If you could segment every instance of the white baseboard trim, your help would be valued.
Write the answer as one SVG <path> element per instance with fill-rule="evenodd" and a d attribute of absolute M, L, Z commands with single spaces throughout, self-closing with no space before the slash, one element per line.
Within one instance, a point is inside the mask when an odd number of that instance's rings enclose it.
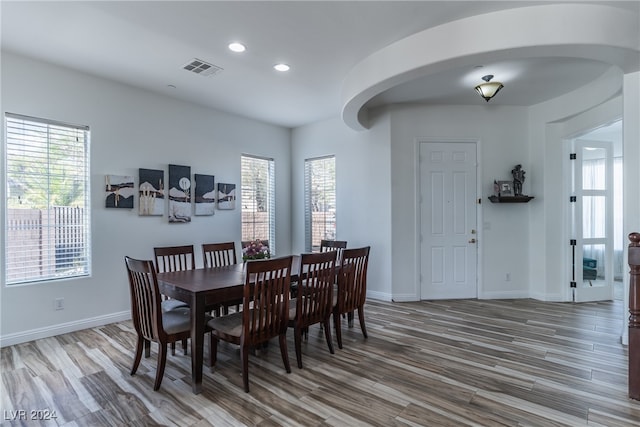
<path fill-rule="evenodd" d="M 367 290 L 367 298 L 391 302 L 392 298 L 391 294 L 390 294 L 383 292 L 373 291 Z"/>
<path fill-rule="evenodd" d="M 122 311 L 124 312 L 114 313 L 102 316 L 54 325 L 49 326 L 42 328 L 34 329 L 17 333 L 0 336 L 0 347 L 4 347 L 31 341 L 38 339 L 51 337 L 67 333 L 117 322 L 131 319 L 131 311 Z"/>
<path fill-rule="evenodd" d="M 530 294 L 526 291 L 519 290 L 517 291 L 484 291 L 478 295 L 478 299 L 521 299 L 530 298 Z"/>
<path fill-rule="evenodd" d="M 556 294 L 536 293 L 534 293 L 525 298 L 530 298 L 535 299 L 540 301 L 551 302 L 571 302 L 566 300 L 564 296 L 560 293 Z"/>
<path fill-rule="evenodd" d="M 419 298 L 414 294 L 395 294 L 391 296 L 391 301 L 396 302 L 415 302 L 419 301 Z"/>

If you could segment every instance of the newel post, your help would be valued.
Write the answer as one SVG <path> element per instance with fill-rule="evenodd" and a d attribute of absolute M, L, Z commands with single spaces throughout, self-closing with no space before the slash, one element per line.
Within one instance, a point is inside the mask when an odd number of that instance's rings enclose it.
<path fill-rule="evenodd" d="M 629 397 L 633 399 L 640 400 L 640 233 L 633 233 L 629 234 L 628 261 L 630 269 L 629 292 L 629 335 L 628 360 L 629 364 L 628 373 Z"/>

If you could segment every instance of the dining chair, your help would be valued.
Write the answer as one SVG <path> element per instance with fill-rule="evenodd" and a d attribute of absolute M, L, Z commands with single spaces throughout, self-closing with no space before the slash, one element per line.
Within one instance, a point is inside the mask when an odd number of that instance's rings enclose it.
<path fill-rule="evenodd" d="M 154 386 L 154 390 L 158 390 L 162 381 L 166 363 L 167 343 L 174 343 L 179 340 L 186 342 L 190 335 L 190 313 L 188 309 L 164 311 L 161 307 L 161 297 L 158 286 L 156 272 L 152 261 L 139 260 L 125 257 L 125 261 L 130 285 L 132 318 L 137 337 L 136 352 L 132 369 L 130 374 L 134 376 L 139 365 L 144 347 L 150 342 L 157 342 L 159 346 L 157 368 Z M 146 357 L 150 356 L 147 352 Z"/>
<path fill-rule="evenodd" d="M 320 244 L 322 253 L 323 252 L 329 250 L 338 248 L 342 248 L 343 249 L 347 247 L 347 241 L 340 240 L 322 239 Z"/>
<path fill-rule="evenodd" d="M 364 338 L 368 337 L 365 324 L 364 313 L 364 306 L 366 299 L 366 291 L 368 260 L 370 249 L 369 245 L 366 247 L 351 249 L 344 249 L 343 255 L 338 274 L 336 301 L 333 308 L 333 316 L 337 342 L 340 349 L 342 349 L 342 339 L 340 318 L 343 313 L 353 317 L 353 312 L 357 310 L 360 325 Z"/>
<path fill-rule="evenodd" d="M 211 243 L 202 245 L 203 260 L 205 268 L 219 267 L 237 264 L 237 256 L 235 248 L 235 242 L 226 242 L 222 243 Z M 229 306 L 235 306 L 236 312 L 240 311 L 240 306 L 242 303 L 242 299 L 238 300 L 230 301 L 214 307 L 206 307 L 216 312 L 216 315 L 224 314 L 225 315 L 229 314 Z"/>
<path fill-rule="evenodd" d="M 237 264 L 237 256 L 235 248 L 235 242 L 225 242 L 223 243 L 211 243 L 202 245 L 203 261 L 205 267 L 207 268 L 224 266 Z"/>
<path fill-rule="evenodd" d="M 186 245 L 182 246 L 156 247 L 154 249 L 156 273 L 190 270 L 195 268 L 195 258 L 193 245 Z M 162 298 L 162 310 L 166 312 L 178 309 L 189 308 L 188 304 L 182 301 L 175 299 L 171 299 L 163 295 Z M 186 340 L 182 342 L 184 354 L 187 354 Z M 172 355 L 175 354 L 175 342 L 171 344 Z"/>
<path fill-rule="evenodd" d="M 243 311 L 211 319 L 208 323 L 208 327 L 212 329 L 211 338 L 210 365 L 213 372 L 217 357 L 217 347 L 220 340 L 226 341 L 240 346 L 240 350 L 242 362 L 242 375 L 245 392 L 249 392 L 248 364 L 249 354 L 252 348 L 266 343 L 272 338 L 278 337 L 282 359 L 287 373 L 291 372 L 288 356 L 286 336 L 288 324 L 289 302 L 289 289 L 291 276 L 292 256 L 247 262 L 245 278 L 243 289 Z"/>
<path fill-rule="evenodd" d="M 320 245 L 320 252 L 334 251 L 338 251 L 337 262 L 340 262 L 341 256 L 344 249 L 347 248 L 347 241 L 335 240 L 328 240 L 322 239 Z"/>
<path fill-rule="evenodd" d="M 345 248 L 347 248 L 347 241 L 335 240 L 330 240 L 322 239 L 320 245 L 320 252 L 335 251 L 337 252 L 336 264 L 340 265 L 342 257 L 342 254 Z M 353 317 L 353 314 L 350 315 Z"/>
<path fill-rule="evenodd" d="M 179 271 L 187 270 L 195 268 L 195 258 L 193 245 L 185 245 L 183 246 L 155 247 L 154 249 L 156 273 Z M 181 307 L 188 307 L 187 303 L 177 300 L 168 298 L 163 295 L 162 309 L 166 311 Z"/>
<path fill-rule="evenodd" d="M 328 251 L 330 252 L 301 254 L 297 298 L 290 300 L 289 317 L 288 325 L 294 329 L 294 338 L 297 363 L 298 367 L 302 369 L 302 354 L 301 347 L 302 333 L 308 331 L 309 326 L 319 323 L 323 325 L 325 336 L 330 353 L 334 355 L 334 350 L 331 335 L 330 321 L 333 305 L 335 274 L 336 251 Z"/>

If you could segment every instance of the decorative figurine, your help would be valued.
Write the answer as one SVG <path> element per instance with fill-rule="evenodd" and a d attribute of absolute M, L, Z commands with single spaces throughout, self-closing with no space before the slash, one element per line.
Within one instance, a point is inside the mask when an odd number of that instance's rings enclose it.
<path fill-rule="evenodd" d="M 513 188 L 514 196 L 522 196 L 522 186 L 525 179 L 525 172 L 519 163 L 511 172 L 513 177 Z"/>

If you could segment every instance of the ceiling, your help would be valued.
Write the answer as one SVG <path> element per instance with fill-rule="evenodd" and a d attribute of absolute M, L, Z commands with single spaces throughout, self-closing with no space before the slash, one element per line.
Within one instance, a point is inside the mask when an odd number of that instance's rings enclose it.
<path fill-rule="evenodd" d="M 498 10 L 550 2 L 514 1 L 246 1 L 42 1 L 1 1 L 2 51 L 17 53 L 186 101 L 286 127 L 294 127 L 340 115 L 342 83 L 349 71 L 363 59 L 391 44 L 418 32 L 454 20 Z M 526 59 L 514 57 L 491 63 L 477 63 L 499 80 L 501 75 L 518 75 L 491 101 L 492 105 L 532 105 L 585 85 L 605 72 L 610 65 L 597 61 L 566 57 Z M 460 85 L 469 68 L 450 69 L 398 85 L 372 98 L 368 106 L 405 102 L 481 105 L 485 103 L 472 89 L 479 81 Z M 223 68 L 220 72 L 207 77 L 188 72 L 182 67 L 197 58 Z M 639 15 L 640 1 L 610 2 L 597 2 L 624 8 Z M 244 43 L 248 50 L 240 55 L 226 48 L 232 40 Z M 271 68 L 279 62 L 288 63 L 292 69 L 284 74 Z"/>

